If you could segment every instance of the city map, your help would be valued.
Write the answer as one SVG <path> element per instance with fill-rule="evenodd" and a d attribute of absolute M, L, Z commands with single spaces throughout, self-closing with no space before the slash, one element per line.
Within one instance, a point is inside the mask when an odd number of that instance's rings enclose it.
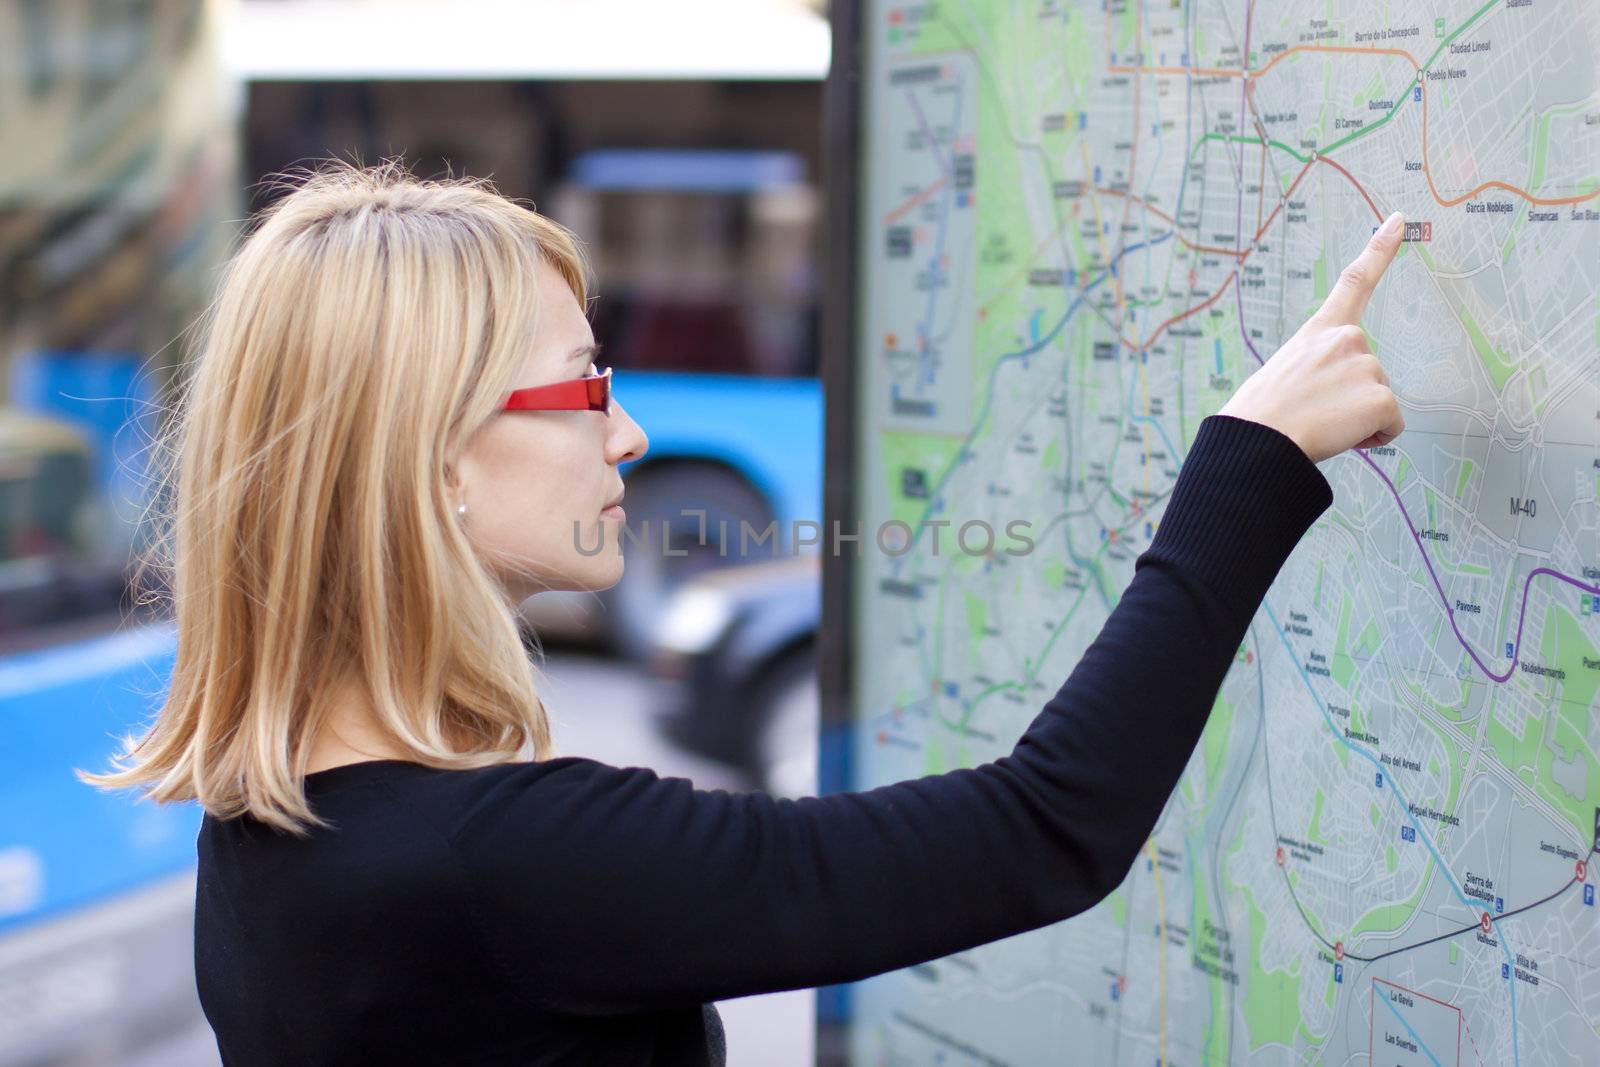
<path fill-rule="evenodd" d="M 856 571 L 853 775 L 861 788 L 1003 757 L 1099 631 L 1154 532 L 1199 425 L 1306 319 L 1389 211 L 1406 213 L 1405 241 L 1362 320 L 1407 421 L 1393 445 L 1349 452 L 1320 464 L 1336 495 L 1270 589 L 1217 699 L 1201 743 L 1140 858 L 1108 900 L 1067 922 L 852 986 L 851 1062 L 866 1064 L 1600 1064 L 1600 759 L 1600 22 L 1592 0 L 1022 2 L 867 3 L 863 47 L 857 360 L 858 516 L 890 531 Z M 1031 551 L 1007 554 L 1007 523 L 1028 520 Z"/>

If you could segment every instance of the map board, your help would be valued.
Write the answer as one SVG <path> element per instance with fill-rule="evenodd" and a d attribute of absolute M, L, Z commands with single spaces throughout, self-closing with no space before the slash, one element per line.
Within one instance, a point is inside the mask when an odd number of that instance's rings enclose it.
<path fill-rule="evenodd" d="M 849 740 L 836 751 L 858 789 L 1005 756 L 1099 630 L 1152 537 L 1199 424 L 1304 321 L 1389 210 L 1406 212 L 1407 238 L 1363 320 L 1407 419 L 1396 443 L 1324 461 L 1336 500 L 1290 558 L 1253 623 L 1186 773 L 1136 864 L 1108 900 L 1068 922 L 848 987 L 847 1061 L 862 1064 L 1600 1064 L 1600 911 L 1595 902 L 1600 801 L 1600 18 L 1592 0 L 1276 0 L 894 1 L 861 4 L 851 27 L 853 121 L 850 512 L 869 534 L 848 580 Z M 1026 519 L 1029 551 L 1007 530 Z"/>

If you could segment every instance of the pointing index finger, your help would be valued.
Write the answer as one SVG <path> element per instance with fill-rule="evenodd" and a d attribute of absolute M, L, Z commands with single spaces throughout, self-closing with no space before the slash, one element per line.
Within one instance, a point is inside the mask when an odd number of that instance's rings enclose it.
<path fill-rule="evenodd" d="M 1361 254 L 1345 268 L 1318 313 L 1318 317 L 1329 323 L 1359 324 L 1378 281 L 1394 257 L 1402 241 L 1404 216 L 1398 211 L 1391 214 L 1374 234 Z"/>

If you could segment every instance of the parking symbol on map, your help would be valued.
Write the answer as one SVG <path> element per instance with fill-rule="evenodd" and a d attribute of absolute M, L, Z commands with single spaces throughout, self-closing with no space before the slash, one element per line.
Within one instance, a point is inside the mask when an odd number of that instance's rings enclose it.
<path fill-rule="evenodd" d="M 1415 830 L 1413 826 L 1405 825 L 1400 828 L 1400 835 L 1402 840 L 1409 842 L 1415 842 Z"/>
<path fill-rule="evenodd" d="M 1584 885 L 1584 894 L 1583 899 L 1585 905 L 1593 906 L 1595 902 L 1595 887 L 1591 884 Z"/>

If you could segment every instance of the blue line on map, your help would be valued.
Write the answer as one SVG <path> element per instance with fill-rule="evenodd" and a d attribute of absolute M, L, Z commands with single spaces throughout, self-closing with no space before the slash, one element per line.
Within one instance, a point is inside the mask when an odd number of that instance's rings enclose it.
<path fill-rule="evenodd" d="M 1134 385 L 1140 377 L 1136 374 L 1131 377 L 1127 408 L 1130 418 L 1137 422 L 1147 422 L 1154 425 L 1165 442 L 1170 453 L 1172 449 L 1172 442 L 1160 422 L 1136 410 L 1133 403 Z M 1157 154 L 1145 187 L 1144 199 L 1149 200 L 1150 189 L 1159 170 L 1164 150 L 1164 142 L 1160 135 L 1160 124 L 1158 120 L 1154 126 L 1153 133 L 1157 141 Z M 1137 332 L 1142 335 L 1151 313 L 1148 307 L 1132 313 Z M 1151 260 L 1148 256 L 1144 261 L 1144 284 L 1149 287 L 1151 280 Z M 1140 212 L 1140 228 L 1148 237 L 1149 227 L 1149 213 Z M 1141 19 L 1144 15 L 1145 0 L 1140 0 Z M 1147 352 L 1138 352 L 1141 362 L 1147 358 Z M 1155 107 L 1159 115 L 1159 101 Z M 1148 464 L 1148 454 L 1144 461 Z M 1171 237 L 1170 232 L 1164 239 Z"/>
<path fill-rule="evenodd" d="M 1139 378 L 1135 375 L 1130 378 L 1129 391 L 1127 405 L 1130 417 L 1134 422 L 1146 422 L 1154 426 L 1163 440 L 1170 455 L 1177 456 L 1177 450 L 1161 421 L 1150 416 L 1133 410 L 1133 393 Z M 1173 231 L 1168 231 L 1158 237 L 1127 248 L 1120 254 L 1119 258 L 1140 250 L 1161 244 L 1173 237 Z M 1097 284 L 1105 278 L 1103 276 L 1092 284 Z"/>
<path fill-rule="evenodd" d="M 933 379 L 933 324 L 937 295 L 942 286 L 930 282 L 925 317 L 920 327 L 920 361 L 919 386 L 931 384 Z M 941 207 L 936 244 L 928 269 L 935 283 L 942 270 L 941 261 L 943 257 L 947 221 L 950 214 L 950 199 L 953 195 L 953 175 L 947 174 L 940 198 Z M 954 111 L 949 129 L 959 130 L 963 95 L 961 83 L 956 81 Z"/>
<path fill-rule="evenodd" d="M 1192 95 L 1193 75 L 1185 77 L 1185 128 L 1183 154 L 1185 165 L 1181 168 L 1180 184 L 1173 216 L 1176 225 L 1181 226 L 1181 217 L 1188 176 L 1190 169 L 1188 162 L 1193 147 L 1192 132 L 1192 120 L 1193 116 Z M 1184 45 L 1186 55 L 1194 52 L 1194 43 L 1191 38 L 1193 25 L 1190 10 L 1190 0 L 1184 0 L 1184 26 L 1185 30 Z"/>
<path fill-rule="evenodd" d="M 1223 373 L 1223 358 L 1220 338 L 1214 340 L 1215 367 L 1216 373 L 1220 377 Z"/>
<path fill-rule="evenodd" d="M 1157 144 L 1157 153 L 1155 162 L 1151 167 L 1150 173 L 1144 191 L 1144 198 L 1148 201 L 1155 178 L 1159 173 L 1164 150 L 1164 139 L 1161 135 L 1159 118 L 1153 125 L 1152 132 Z M 1140 0 L 1140 10 L 1139 17 L 1142 24 L 1148 24 L 1148 13 L 1146 0 Z M 1155 109 L 1159 115 L 1159 97 L 1156 97 Z"/>
<path fill-rule="evenodd" d="M 1302 665 L 1270 608 L 1263 602 L 1280 640 L 1289 648 L 1292 659 L 1326 724 L 1337 740 L 1382 771 L 1382 766 L 1371 754 L 1342 737 L 1333 723 Z M 1444 862 L 1433 842 L 1412 813 L 1409 804 L 1390 776 L 1388 780 L 1400 801 L 1403 812 L 1425 844 L 1455 895 L 1468 910 L 1481 909 L 1465 897 L 1449 868 Z M 1520 1067 L 1516 982 L 1509 969 L 1513 961 L 1503 933 L 1498 940 L 1508 966 L 1508 984 L 1511 1028 L 1511 1042 L 1514 1062 Z M 1402 92 L 1388 115 L 1392 115 L 1405 105 L 1411 94 Z M 1180 212 L 1182 203 L 1180 191 L 1178 206 Z M 1188 168 L 1183 172 L 1186 179 Z"/>
<path fill-rule="evenodd" d="M 1177 450 L 1167 431 L 1160 420 L 1148 415 L 1139 413 L 1133 409 L 1133 395 L 1138 379 L 1136 375 L 1130 379 L 1129 393 L 1127 401 L 1130 418 L 1134 421 L 1148 423 L 1155 427 L 1167 448 L 1169 455 L 1177 456 Z"/>
<path fill-rule="evenodd" d="M 1102 283 L 1115 274 L 1117 263 L 1128 255 L 1163 243 L 1172 237 L 1172 233 L 1168 232 L 1157 237 L 1125 248 L 1114 257 L 1106 272 L 1086 285 L 1081 292 L 1086 293 Z M 1138 379 L 1136 374 L 1130 378 L 1128 407 L 1130 415 L 1134 420 L 1151 422 L 1170 447 L 1171 443 L 1159 422 L 1133 411 L 1132 390 Z M 1093 569 L 1091 560 L 1078 554 L 1068 541 L 1066 548 L 1068 555 L 1076 565 L 1088 570 Z M 1108 610 L 1113 605 L 1097 581 L 1096 589 Z M 1146 263 L 1146 278 L 1148 282 L 1149 266 L 1147 258 Z M 1081 294 L 1077 302 L 1082 300 Z"/>
<path fill-rule="evenodd" d="M 1279 639 L 1289 649 L 1290 657 L 1331 733 L 1339 743 L 1371 763 L 1379 770 L 1383 770 L 1381 763 L 1365 750 L 1352 744 L 1339 733 L 1293 647 L 1288 641 L 1283 627 L 1268 604 L 1263 601 L 1262 608 L 1267 614 Z M 1431 838 L 1417 821 L 1403 792 L 1390 775 L 1386 780 L 1400 802 L 1403 811 L 1419 838 L 1423 841 L 1453 892 L 1468 910 L 1484 910 L 1466 898 L 1457 885 L 1449 867 L 1444 863 Z M 1520 1065 L 1520 1051 L 1518 1047 L 1518 1023 L 1516 1005 L 1515 978 L 1507 978 L 1510 995 L 1511 1037 L 1515 1062 Z M 1503 934 L 1498 942 L 1508 966 L 1513 962 Z M 1181 472 L 1183 460 L 1178 458 L 1177 462 Z M 1492 920 L 1498 930 L 1498 921 Z"/>
<path fill-rule="evenodd" d="M 1520 1050 L 1518 1046 L 1518 1028 L 1516 994 L 1516 980 L 1509 970 L 1507 980 L 1510 996 L 1511 1040 L 1514 1062 L 1520 1067 Z M 1395 114 L 1413 98 L 1413 93 L 1402 91 L 1390 111 L 1385 115 L 1385 119 Z M 1505 939 L 1503 935 L 1498 939 L 1509 968 L 1512 962 L 1509 950 L 1505 943 Z M 1440 862 L 1441 868 L 1445 867 L 1435 851 L 1435 860 Z M 1454 889 L 1454 881 L 1452 877 L 1451 884 Z M 1433 846 L 1429 841 L 1430 852 Z"/>
<path fill-rule="evenodd" d="M 1391 993 L 1383 992 L 1380 996 L 1415 1041 L 1421 1050 L 1436 1067 L 1442 1067 L 1442 1063 L 1433 1053 L 1419 1034 L 1405 1018 L 1393 1002 Z"/>
<path fill-rule="evenodd" d="M 1050 330 L 1036 342 L 1020 350 L 1000 355 L 991 367 L 983 396 L 983 402 L 958 452 L 958 456 L 964 452 L 982 427 L 987 418 L 993 395 L 995 376 L 1004 362 L 1029 356 L 1049 345 L 1067 324 L 1091 291 L 1106 281 L 1110 271 L 1104 272 L 1082 287 L 1065 312 Z M 1139 251 L 1162 243 L 1173 237 L 1170 231 L 1149 241 L 1127 247 L 1116 255 L 1118 260 Z M 911 550 L 920 538 L 922 528 L 920 521 L 904 553 L 894 559 L 893 566 L 897 571 L 912 558 Z M 946 468 L 938 483 L 930 494 L 930 501 L 938 499 L 958 464 L 952 462 Z M 1087 561 L 1073 553 L 1074 561 L 1083 566 Z"/>
<path fill-rule="evenodd" d="M 1180 452 L 1160 421 L 1135 411 L 1133 404 L 1133 393 L 1131 385 L 1127 406 L 1131 420 L 1148 422 L 1155 426 L 1166 446 L 1168 453 L 1176 460 Z M 1192 144 L 1192 78 L 1186 77 L 1184 156 L 1186 161 Z M 1174 218 L 1181 216 L 1189 169 L 1186 164 L 1182 169 Z M 1185 48 L 1192 50 L 1192 42 L 1188 40 L 1192 25 L 1189 19 L 1189 0 L 1185 0 Z M 1146 244 L 1153 245 L 1171 238 L 1174 232 L 1169 232 Z M 1158 163 L 1160 158 L 1161 145 L 1158 131 Z M 1146 282 L 1149 282 L 1149 261 L 1146 265 Z M 1151 178 L 1152 183 L 1156 171 L 1152 169 Z M 1146 199 L 1149 194 L 1149 186 L 1147 182 Z"/>
<path fill-rule="evenodd" d="M 1385 767 L 1370 753 L 1342 736 L 1329 715 L 1309 676 L 1270 606 L 1263 602 L 1263 608 L 1267 613 L 1280 640 L 1289 651 L 1290 657 L 1330 731 L 1347 749 L 1371 763 L 1378 772 L 1385 772 Z M 1483 902 L 1473 903 L 1459 888 L 1452 872 L 1439 853 L 1431 837 L 1423 828 L 1412 811 L 1409 802 L 1390 773 L 1385 778 L 1386 787 L 1393 790 L 1403 812 L 1420 839 L 1424 842 L 1447 883 L 1458 899 L 1470 911 L 1484 911 Z M 1520 1055 L 1516 1053 L 1517 1031 L 1515 977 L 1507 977 L 1510 994 L 1513 1050 L 1519 1063 Z M 1503 934 L 1498 940 L 1508 966 L 1513 962 Z"/>

